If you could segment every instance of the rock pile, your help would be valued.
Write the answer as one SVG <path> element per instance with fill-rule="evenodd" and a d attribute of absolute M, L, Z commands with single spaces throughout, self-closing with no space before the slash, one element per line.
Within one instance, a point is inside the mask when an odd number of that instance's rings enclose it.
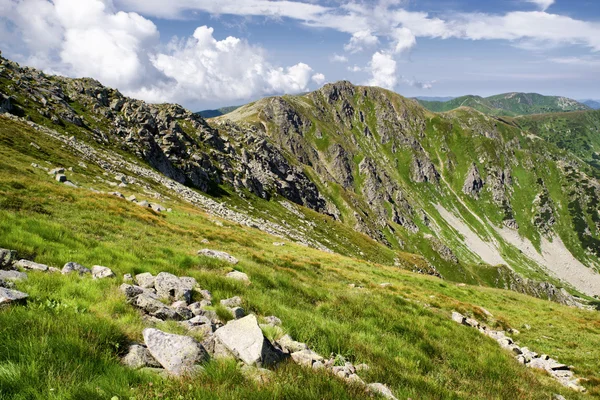
<path fill-rule="evenodd" d="M 458 323 L 477 329 L 482 333 L 497 341 L 501 347 L 510 351 L 515 354 L 515 358 L 521 363 L 529 367 L 544 370 L 551 376 L 564 386 L 580 392 L 584 392 L 587 390 L 580 384 L 580 380 L 574 377 L 571 366 L 564 365 L 546 355 L 541 355 L 524 347 L 517 346 L 512 338 L 507 336 L 504 331 L 500 331 L 492 330 L 483 324 L 472 318 L 468 318 L 457 312 L 453 312 L 451 319 Z M 518 331 L 513 329 L 511 333 L 518 334 Z"/>

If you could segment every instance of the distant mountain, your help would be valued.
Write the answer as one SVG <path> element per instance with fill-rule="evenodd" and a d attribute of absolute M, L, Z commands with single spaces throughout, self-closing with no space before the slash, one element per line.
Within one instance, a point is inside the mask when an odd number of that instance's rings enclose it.
<path fill-rule="evenodd" d="M 432 111 L 437 112 L 445 112 L 456 109 L 460 107 L 469 107 L 477 110 L 485 114 L 495 116 L 513 116 L 537 114 L 589 110 L 591 108 L 575 100 L 564 97 L 548 96 L 532 93 L 507 93 L 484 98 L 479 96 L 468 95 L 456 98 L 449 101 L 442 102 L 438 101 L 428 101 L 418 100 L 423 106 Z"/>
<path fill-rule="evenodd" d="M 239 108 L 241 106 L 230 106 L 212 110 L 204 110 L 196 113 L 202 117 L 205 118 L 213 118 L 227 114 Z"/>
<path fill-rule="evenodd" d="M 452 100 L 456 98 L 456 97 L 449 96 L 447 97 L 440 97 L 420 96 L 416 96 L 418 97 L 414 97 L 414 99 L 426 101 L 431 101 L 444 102 Z"/>
<path fill-rule="evenodd" d="M 582 100 L 581 103 L 584 104 L 589 107 L 596 110 L 600 109 L 600 101 L 598 100 Z"/>

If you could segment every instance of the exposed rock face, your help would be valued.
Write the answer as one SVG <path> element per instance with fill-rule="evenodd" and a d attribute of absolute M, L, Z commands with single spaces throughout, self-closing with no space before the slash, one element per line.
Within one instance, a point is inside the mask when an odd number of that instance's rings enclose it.
<path fill-rule="evenodd" d="M 178 376 L 195 373 L 195 365 L 208 361 L 209 357 L 203 346 L 191 337 L 171 334 L 163 332 L 157 329 L 148 328 L 143 331 L 144 341 L 151 355 L 171 374 Z"/>
<path fill-rule="evenodd" d="M 533 203 L 533 207 L 535 208 L 535 213 L 533 220 L 534 225 L 539 229 L 541 233 L 548 237 L 552 235 L 552 228 L 556 222 L 554 207 L 553 202 L 543 181 L 541 178 L 538 182 L 541 188 L 541 192 L 536 197 Z"/>
<path fill-rule="evenodd" d="M 432 162 L 424 155 L 419 157 L 415 156 L 413 159 L 411 166 L 411 176 L 413 181 L 418 182 L 426 182 L 437 183 L 440 176 Z"/>
<path fill-rule="evenodd" d="M 477 165 L 473 163 L 468 171 L 466 179 L 462 189 L 464 193 L 473 197 L 478 198 L 479 194 L 483 187 L 484 183 L 479 172 Z"/>

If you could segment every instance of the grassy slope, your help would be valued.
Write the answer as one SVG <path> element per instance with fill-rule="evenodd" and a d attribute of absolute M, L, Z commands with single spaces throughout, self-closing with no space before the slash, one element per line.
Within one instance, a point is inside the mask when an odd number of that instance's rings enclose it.
<path fill-rule="evenodd" d="M 95 194 L 83 189 L 71 189 L 50 179 L 45 172 L 28 166 L 33 162 L 76 167 L 72 176 L 80 183 L 91 182 L 100 171 L 93 166 L 78 170 L 76 160 L 57 143 L 24 129 L 22 125 L 2 119 L 0 126 L 0 247 L 16 248 L 22 256 L 59 267 L 67 261 L 110 266 L 117 274 L 166 271 L 193 276 L 218 299 L 241 294 L 247 310 L 263 315 L 275 314 L 282 318 L 284 329 L 300 341 L 305 341 L 322 354 L 339 353 L 356 362 L 366 362 L 373 368 L 362 376 L 367 380 L 388 383 L 399 398 L 497 398 L 548 399 L 551 393 L 562 392 L 572 399 L 588 397 L 567 392 L 543 374 L 527 370 L 489 339 L 448 320 L 451 309 L 485 318 L 477 306 L 486 307 L 502 324 L 520 328 L 525 322 L 533 327 L 517 338 L 522 344 L 576 366 L 579 374 L 591 378 L 599 375 L 600 321 L 597 313 L 572 309 L 500 290 L 459 286 L 391 267 L 320 252 L 290 243 L 283 248 L 271 246 L 276 239 L 257 231 L 226 223 L 221 228 L 203 213 L 175 200 L 164 204 L 175 208 L 173 213 L 161 215 L 111 196 Z M 32 295 L 28 305 L 0 310 L 0 398 L 12 399 L 83 398 L 87 399 L 126 398 L 363 398 L 361 390 L 349 388 L 336 379 L 291 365 L 279 369 L 271 383 L 260 387 L 244 379 L 231 363 L 211 363 L 202 379 L 191 381 L 163 381 L 157 377 L 127 370 L 117 363 L 129 340 L 140 340 L 143 323 L 137 312 L 127 305 L 117 289 L 120 280 L 93 281 L 88 278 L 30 273 L 30 279 L 18 287 Z M 202 238 L 209 238 L 211 247 L 228 251 L 241 259 L 239 269 L 250 274 L 253 284 L 247 287 L 223 278 L 230 266 L 194 256 Z M 591 394 L 600 395 L 600 381 L 592 379 L 588 385 Z M 46 153 L 40 154 L 28 145 L 33 139 Z M 393 287 L 379 288 L 380 282 L 392 282 Z M 365 289 L 351 289 L 349 283 L 361 284 Z M 167 324 L 162 329 L 178 331 L 173 325 Z"/>

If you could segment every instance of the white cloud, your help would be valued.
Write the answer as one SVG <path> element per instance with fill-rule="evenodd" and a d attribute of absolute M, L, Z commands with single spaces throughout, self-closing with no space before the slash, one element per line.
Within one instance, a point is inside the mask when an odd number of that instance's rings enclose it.
<path fill-rule="evenodd" d="M 396 53 L 401 53 L 406 51 L 410 49 L 416 45 L 416 39 L 413 33 L 408 29 L 403 27 L 395 29 L 393 34 L 394 46 L 393 51 Z"/>
<path fill-rule="evenodd" d="M 342 55 L 335 54 L 329 58 L 331 62 L 346 63 L 348 62 L 348 58 L 347 57 Z"/>
<path fill-rule="evenodd" d="M 549 8 L 553 3 L 554 5 L 555 0 L 526 0 L 527 2 L 536 4 L 537 5 L 544 11 Z"/>
<path fill-rule="evenodd" d="M 114 10 L 111 0 L 44 0 L 11 1 L 0 0 L 0 32 L 11 32 L 13 35 L 0 37 L 0 45 L 19 56 L 23 62 L 43 69 L 49 72 L 78 77 L 84 76 L 96 78 L 104 84 L 120 89 L 123 93 L 154 102 L 178 102 L 192 106 L 204 102 L 243 100 L 269 94 L 292 93 L 306 91 L 311 82 L 322 83 L 326 78 L 302 62 L 286 68 L 272 65 L 261 48 L 253 46 L 244 40 L 232 36 L 218 42 L 213 36 L 213 29 L 205 26 L 196 29 L 192 37 L 174 40 L 167 46 L 160 46 L 158 30 L 153 22 L 133 12 L 128 13 Z M 20 38 L 17 43 L 4 43 L 15 38 Z"/>
<path fill-rule="evenodd" d="M 600 67 L 600 58 L 586 57 L 561 57 L 557 58 L 553 58 L 549 61 L 559 64 L 563 64 L 573 66 L 582 67 Z"/>
<path fill-rule="evenodd" d="M 371 77 L 367 84 L 371 86 L 376 86 L 392 90 L 394 89 L 397 83 L 397 77 L 396 70 L 397 64 L 392 55 L 380 52 L 373 53 L 369 66 Z"/>
<path fill-rule="evenodd" d="M 403 80 L 402 81 L 410 86 L 425 90 L 427 90 L 431 89 L 436 82 L 437 81 L 434 81 L 424 82 L 413 79 L 403 78 Z"/>
<path fill-rule="evenodd" d="M 379 43 L 379 39 L 375 36 L 368 30 L 362 30 L 354 33 L 348 43 L 344 47 L 345 50 L 351 53 L 357 53 L 363 51 L 364 49 L 373 47 Z"/>
<path fill-rule="evenodd" d="M 356 65 L 352 66 L 349 66 L 347 69 L 348 71 L 353 72 L 362 72 L 364 69 Z"/>

